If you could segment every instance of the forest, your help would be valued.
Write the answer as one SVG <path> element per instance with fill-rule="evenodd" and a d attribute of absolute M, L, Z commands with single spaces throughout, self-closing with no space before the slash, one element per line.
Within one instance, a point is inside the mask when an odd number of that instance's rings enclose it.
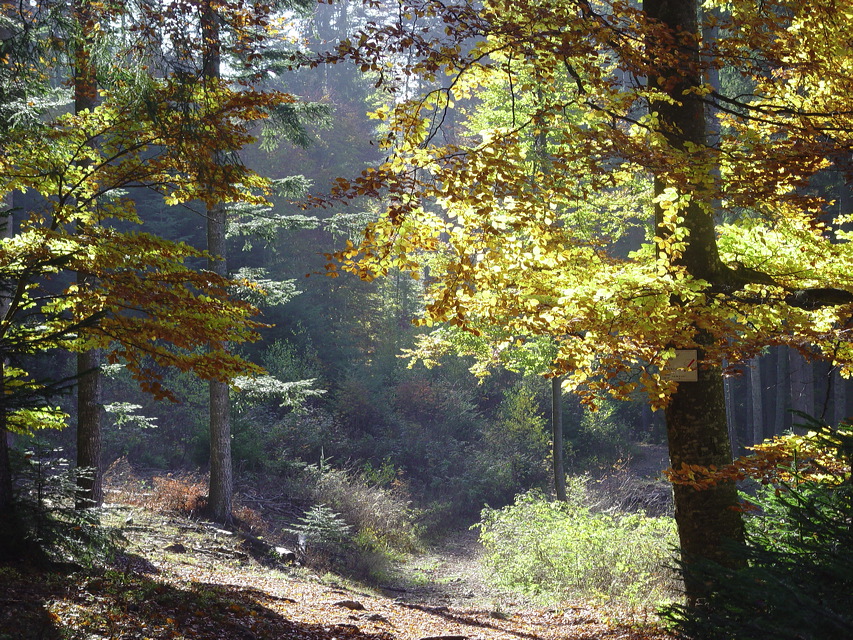
<path fill-rule="evenodd" d="M 853 636 L 853 107 L 853 3 L 846 0 L 513 0 L 0 0 L 0 638 L 274 638 L 444 640 L 511 637 L 843 640 Z"/>

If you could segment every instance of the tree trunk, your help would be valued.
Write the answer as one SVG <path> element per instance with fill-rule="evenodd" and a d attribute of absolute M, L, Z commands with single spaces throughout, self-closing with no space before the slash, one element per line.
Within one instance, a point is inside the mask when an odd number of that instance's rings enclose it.
<path fill-rule="evenodd" d="M 232 469 L 229 384 L 212 380 L 209 385 L 210 476 L 209 480 L 208 507 L 212 520 L 227 523 L 232 521 L 233 473 Z M 219 18 L 211 0 L 205 0 L 202 19 L 202 36 L 204 47 L 203 73 L 205 81 L 217 81 L 221 76 L 221 63 Z M 220 275 L 227 275 L 226 248 L 226 212 L 223 202 L 207 207 L 207 248 L 212 257 L 209 263 L 210 270 Z"/>
<path fill-rule="evenodd" d="M 698 381 L 680 382 L 665 411 L 670 459 L 673 469 L 683 465 L 724 466 L 732 461 L 726 414 L 724 384 L 720 367 L 705 364 L 701 347 L 712 339 L 697 327 L 695 337 L 698 346 Z M 670 145 L 685 152 L 690 144 L 701 150 L 706 142 L 704 105 L 688 89 L 700 85 L 698 50 L 694 42 L 678 42 L 684 35 L 698 39 L 698 1 L 645 0 L 644 9 L 649 16 L 668 27 L 682 60 L 677 68 L 657 68 L 658 76 L 648 80 L 673 97 L 673 102 L 657 101 L 650 108 L 658 112 L 660 125 Z M 736 564 L 725 548 L 726 541 L 743 540 L 743 527 L 740 513 L 733 508 L 739 503 L 735 483 L 721 483 L 712 488 L 700 491 L 680 483 L 673 487 L 676 520 L 685 572 L 685 593 L 689 602 L 696 603 L 712 590 L 722 587 L 697 578 L 690 568 L 699 560 L 709 560 L 728 565 Z M 722 266 L 718 255 L 713 217 L 694 200 L 681 212 L 688 235 L 683 253 L 675 262 L 695 277 L 713 281 L 720 276 Z M 657 234 L 666 236 L 670 232 L 662 225 L 663 213 L 659 207 L 656 213 Z M 655 191 L 658 195 L 668 186 L 666 174 L 655 177 Z M 701 198 L 701 185 L 697 185 L 693 198 Z"/>
<path fill-rule="evenodd" d="M 0 407 L 0 520 L 6 521 L 8 513 L 11 509 L 13 505 L 13 487 L 9 454 L 7 420 L 7 409 L 4 403 Z M 4 369 L 5 365 L 2 359 L 0 359 L 0 395 L 5 389 L 5 373 Z"/>
<path fill-rule="evenodd" d="M 760 368 L 761 364 L 761 360 L 758 356 L 750 360 L 748 370 L 749 374 L 750 404 L 750 416 L 751 436 L 752 444 L 756 444 L 762 442 L 764 438 L 764 416 L 762 402 L 762 380 Z"/>
<path fill-rule="evenodd" d="M 729 376 L 724 379 L 724 394 L 725 398 L 724 402 L 726 411 L 727 425 L 732 454 L 734 456 L 738 455 L 737 420 L 737 416 L 735 400 L 735 379 Z"/>
<path fill-rule="evenodd" d="M 562 377 L 555 377 L 551 379 L 552 399 L 552 438 L 553 446 L 552 450 L 555 493 L 558 500 L 567 501 L 565 476 L 564 461 L 562 398 Z"/>
<path fill-rule="evenodd" d="M 791 409 L 811 416 L 815 415 L 814 406 L 814 380 L 812 363 L 808 362 L 798 351 L 792 348 L 789 352 L 789 371 L 791 395 Z M 794 426 L 803 420 L 795 415 L 792 419 Z"/>
<path fill-rule="evenodd" d="M 76 463 L 78 475 L 77 480 L 76 509 L 82 509 L 100 506 L 103 502 L 102 463 L 101 447 L 102 437 L 101 429 L 102 419 L 101 390 L 100 355 L 96 349 L 77 355 L 77 452 Z"/>
<path fill-rule="evenodd" d="M 101 506 L 103 499 L 102 479 L 101 438 L 102 423 L 100 354 L 96 349 L 77 355 L 77 453 L 76 464 L 78 472 L 75 508 L 80 509 Z M 89 48 L 91 44 L 87 34 L 92 33 L 93 16 L 88 0 L 74 0 L 74 15 L 80 34 L 75 53 L 74 85 L 75 113 L 95 108 L 97 100 L 96 77 Z M 92 287 L 91 278 L 78 272 L 77 284 L 83 291 Z"/>
<path fill-rule="evenodd" d="M 232 521 L 232 513 L 233 477 L 231 451 L 230 402 L 229 384 L 224 382 L 210 381 L 209 387 L 210 470 L 208 504 L 211 519 L 225 523 Z M 210 260 L 209 269 L 223 275 L 227 273 L 227 266 L 225 260 L 225 208 L 221 204 L 208 210 L 208 250 L 212 256 L 223 256 L 220 260 Z"/>
<path fill-rule="evenodd" d="M 776 347 L 777 367 L 775 391 L 776 395 L 775 400 L 775 412 L 774 435 L 779 435 L 785 432 L 790 426 L 790 392 L 788 359 L 788 351 L 787 347 Z"/>
<path fill-rule="evenodd" d="M 841 377 L 835 369 L 832 373 L 833 405 L 833 424 L 837 426 L 847 419 L 847 380 Z"/>

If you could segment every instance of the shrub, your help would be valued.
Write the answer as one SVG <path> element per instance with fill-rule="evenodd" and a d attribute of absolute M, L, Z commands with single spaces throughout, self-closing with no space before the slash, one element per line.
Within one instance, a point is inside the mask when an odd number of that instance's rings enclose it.
<path fill-rule="evenodd" d="M 61 449 L 47 447 L 38 439 L 33 439 L 33 448 L 25 451 L 23 456 L 11 455 L 13 477 L 15 484 L 15 508 L 9 511 L 7 520 L 0 523 L 0 557 L 15 558 L 19 555 L 33 562 L 53 566 L 70 565 L 96 566 L 117 551 L 120 537 L 119 531 L 101 524 L 102 509 L 92 508 L 79 510 L 75 506 L 77 478 L 89 471 L 72 468 Z"/>
<path fill-rule="evenodd" d="M 416 546 L 417 532 L 413 523 L 415 514 L 411 508 L 404 485 L 399 481 L 394 481 L 390 487 L 384 488 L 371 483 L 363 474 L 354 470 L 336 469 L 330 466 L 327 461 L 322 461 L 317 465 L 307 466 L 289 478 L 286 491 L 291 498 L 317 505 L 325 505 L 341 517 L 344 522 L 353 528 L 354 535 L 361 540 L 371 539 L 376 550 L 408 550 Z"/>
<path fill-rule="evenodd" d="M 153 490 L 148 507 L 160 511 L 173 512 L 192 517 L 204 511 L 207 505 L 207 486 L 203 479 L 194 475 L 183 475 L 175 476 L 169 474 L 163 477 L 156 477 L 152 478 Z"/>
<path fill-rule="evenodd" d="M 674 584 L 668 567 L 672 562 L 672 550 L 676 542 L 674 522 L 668 518 L 651 518 L 641 514 L 595 513 L 587 505 L 586 479 L 575 477 L 568 484 L 569 501 L 565 502 L 548 501 L 538 490 L 519 495 L 513 504 L 498 510 L 485 508 L 480 524 L 480 539 L 486 550 L 485 560 L 499 584 L 549 602 L 560 601 L 570 595 L 604 599 L 619 605 L 644 608 L 669 600 L 674 594 Z"/>

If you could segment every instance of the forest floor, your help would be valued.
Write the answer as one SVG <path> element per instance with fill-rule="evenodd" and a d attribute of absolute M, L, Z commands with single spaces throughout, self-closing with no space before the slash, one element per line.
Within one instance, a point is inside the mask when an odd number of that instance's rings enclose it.
<path fill-rule="evenodd" d="M 521 596 L 496 589 L 484 576 L 475 532 L 465 531 L 447 537 L 443 542 L 393 563 L 373 587 L 304 567 L 283 564 L 270 556 L 270 547 L 252 536 L 226 530 L 202 520 L 120 503 L 110 505 L 108 523 L 121 530 L 123 550 L 100 569 L 83 569 L 74 565 L 48 571 L 27 562 L 0 563 L 0 640 L 101 640 L 105 639 L 238 640 L 660 640 L 672 638 L 650 619 L 610 612 L 587 602 L 566 602 L 554 609 L 538 608 Z"/>

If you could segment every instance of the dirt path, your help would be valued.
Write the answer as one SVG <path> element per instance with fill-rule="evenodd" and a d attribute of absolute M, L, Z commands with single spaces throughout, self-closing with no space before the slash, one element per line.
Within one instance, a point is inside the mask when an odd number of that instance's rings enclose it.
<path fill-rule="evenodd" d="M 448 535 L 442 542 L 411 558 L 406 562 L 395 567 L 388 579 L 379 586 L 385 595 L 402 603 L 422 604 L 428 606 L 440 606 L 482 609 L 498 613 L 510 609 L 531 604 L 522 596 L 499 589 L 488 581 L 481 561 L 483 552 L 475 531 L 462 531 Z"/>
<path fill-rule="evenodd" d="M 208 523 L 118 506 L 112 516 L 122 527 L 127 546 L 109 568 L 62 574 L 42 572 L 28 566 L 0 566 L 4 589 L 0 602 L 0 640 L 137 640 L 144 637 L 153 640 L 272 640 L 282 638 L 297 640 L 671 640 L 657 628 L 637 626 L 636 621 L 618 624 L 586 602 L 567 603 L 555 610 L 540 610 L 487 584 L 479 561 L 482 551 L 473 532 L 461 532 L 390 570 L 383 594 L 372 588 L 313 574 L 309 568 L 268 565 L 269 553 L 260 549 L 260 564 L 251 543 Z"/>

